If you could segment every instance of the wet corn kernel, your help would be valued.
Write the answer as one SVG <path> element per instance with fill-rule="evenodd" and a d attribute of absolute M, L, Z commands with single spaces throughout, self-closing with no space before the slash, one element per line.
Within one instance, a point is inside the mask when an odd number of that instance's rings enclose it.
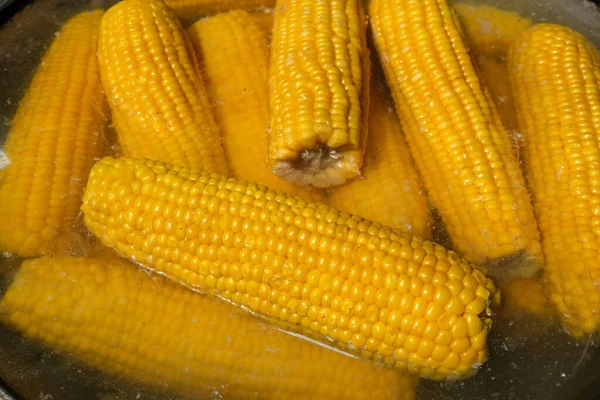
<path fill-rule="evenodd" d="M 160 276 L 152 275 L 113 255 L 105 257 L 85 258 L 63 257 L 37 259 L 25 262 L 0 303 L 0 318 L 26 335 L 103 371 L 201 398 L 212 398 L 216 393 L 225 398 L 247 398 L 249 393 L 259 392 L 264 397 L 276 399 L 347 399 L 350 392 L 352 398 L 369 399 L 375 398 L 413 400 L 417 378 L 400 375 L 395 371 L 342 355 L 264 325 L 252 316 L 226 304 L 190 291 Z"/>
<path fill-rule="evenodd" d="M 515 95 L 519 122 L 524 134 L 524 153 L 531 189 L 536 202 L 536 210 L 543 238 L 543 249 L 546 260 L 545 270 L 549 286 L 549 298 L 557 309 L 559 318 L 572 335 L 578 337 L 597 332 L 600 320 L 597 315 L 600 304 L 600 293 L 597 288 L 600 278 L 598 215 L 600 215 L 600 181 L 598 181 L 600 152 L 597 142 L 600 128 L 600 55 L 594 45 L 579 34 L 564 26 L 549 24 L 539 24 L 526 31 L 512 46 L 509 53 L 509 69 L 511 86 Z"/>
<path fill-rule="evenodd" d="M 7 252 L 27 257 L 56 252 L 71 252 L 79 242 L 77 217 L 85 184 L 92 164 L 104 154 L 104 135 L 107 107 L 102 90 L 97 59 L 98 31 L 103 10 L 79 13 L 64 24 L 46 53 L 19 105 L 3 148 L 9 164 L 0 169 L 0 253 Z"/>
<path fill-rule="evenodd" d="M 290 320 L 299 321 L 318 340 L 334 340 L 335 345 L 359 356 L 367 357 L 438 379 L 472 373 L 472 365 L 460 364 L 461 353 L 455 353 L 445 365 L 444 372 L 429 365 L 435 346 L 451 346 L 452 340 L 485 336 L 490 325 L 488 304 L 496 291 L 493 283 L 480 272 L 454 254 L 435 244 L 317 203 L 308 203 L 296 197 L 268 189 L 263 186 L 141 159 L 119 159 L 105 158 L 94 167 L 85 195 L 83 210 L 87 226 L 106 244 L 116 249 L 119 253 L 200 291 L 228 298 L 231 292 L 221 282 L 232 279 L 239 283 L 240 276 L 232 265 L 251 263 L 244 285 L 230 285 L 237 295 L 236 302 L 288 329 Z M 151 229 L 131 231 L 125 228 L 127 215 L 131 213 L 165 219 L 165 224 L 173 223 L 175 219 L 164 217 L 164 210 L 185 195 L 182 186 L 198 197 L 197 207 L 184 206 L 189 219 L 180 221 L 192 235 L 171 242 L 164 240 L 169 234 Z M 320 269 L 319 259 L 331 257 L 331 248 L 315 245 L 335 238 L 347 249 L 339 257 L 344 266 L 335 274 Z M 411 248 L 410 260 L 397 255 L 386 271 L 374 265 L 376 259 L 364 255 L 374 253 L 389 257 L 393 248 L 402 248 L 402 242 Z M 299 242 L 298 253 L 304 254 L 293 263 L 284 255 L 279 262 L 269 246 L 290 246 Z M 437 256 L 445 260 L 438 265 L 453 276 L 433 289 L 422 284 L 420 277 L 433 280 L 438 267 Z M 224 243 L 223 237 L 237 231 L 234 226 L 245 226 L 234 234 L 240 236 L 231 259 L 216 257 L 221 252 L 231 252 L 232 248 Z M 154 204 L 164 191 L 175 194 L 162 205 L 162 213 L 145 214 L 146 204 Z M 436 300 L 426 300 L 423 291 L 445 293 L 453 302 L 448 308 L 444 302 L 430 310 Z M 474 281 L 476 298 L 463 303 L 459 295 L 465 286 L 472 286 Z M 386 275 L 392 271 L 398 274 L 397 287 L 383 288 Z M 199 241 L 206 252 L 187 253 L 191 241 Z M 177 258 L 186 253 L 188 259 L 198 261 L 185 268 Z M 115 201 L 115 193 L 130 192 L 128 202 Z M 476 351 L 476 359 L 486 359 L 486 348 Z M 146 242 L 153 242 L 155 252 L 144 251 Z M 409 286 L 401 294 L 403 277 L 408 277 Z M 262 285 L 271 295 L 263 300 L 260 295 Z M 142 195 L 144 185 L 151 187 L 150 196 Z M 346 288 L 344 297 L 334 293 L 338 289 Z M 473 321 L 473 317 L 481 321 L 478 327 Z M 371 250 L 362 243 L 371 243 Z M 296 281 L 298 276 L 304 277 L 301 282 Z M 468 309 L 477 314 L 464 313 Z M 407 261 L 410 267 L 403 271 Z"/>
<path fill-rule="evenodd" d="M 499 118 L 497 111 L 487 89 L 482 84 L 462 36 L 462 29 L 453 9 L 446 0 L 375 0 L 370 3 L 370 16 L 377 50 L 393 95 L 401 124 L 429 196 L 439 211 L 457 250 L 468 260 L 487 265 L 491 273 L 531 276 L 540 268 L 541 252 L 538 232 L 533 210 L 523 177 L 509 137 Z M 520 262 L 510 263 L 511 268 L 493 268 L 500 265 L 486 262 L 511 256 L 518 258 Z"/>
<path fill-rule="evenodd" d="M 219 131 L 214 120 L 196 57 L 190 41 L 176 16 L 161 0 L 124 0 L 111 7 L 102 18 L 98 54 L 102 81 L 111 111 L 112 121 L 117 132 L 123 155 L 134 157 L 145 157 L 183 165 L 192 168 L 227 174 L 227 166 Z"/>

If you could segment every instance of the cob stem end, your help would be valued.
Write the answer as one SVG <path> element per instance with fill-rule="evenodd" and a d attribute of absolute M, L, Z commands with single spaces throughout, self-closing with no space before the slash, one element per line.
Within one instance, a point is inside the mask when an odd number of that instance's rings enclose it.
<path fill-rule="evenodd" d="M 280 160 L 276 162 L 273 168 L 273 173 L 288 181 L 294 182 L 299 185 L 311 185 L 318 188 L 322 188 L 334 185 L 340 185 L 344 183 L 348 180 L 360 174 L 360 152 L 339 152 L 332 148 L 322 145 L 320 145 L 313 149 L 301 151 L 296 159 L 284 161 Z"/>

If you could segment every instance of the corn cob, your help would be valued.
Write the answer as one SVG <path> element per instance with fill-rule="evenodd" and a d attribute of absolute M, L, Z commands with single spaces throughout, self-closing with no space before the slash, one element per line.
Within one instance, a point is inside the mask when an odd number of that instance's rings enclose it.
<path fill-rule="evenodd" d="M 114 123 L 124 156 L 145 157 L 213 172 L 228 173 L 219 132 L 213 118 L 196 58 L 190 41 L 174 14 L 159 0 L 123 0 L 108 10 L 102 20 L 99 47 L 99 57 L 102 80 L 109 102 Z"/>
<path fill-rule="evenodd" d="M 596 332 L 599 326 L 600 293 L 598 287 L 600 283 L 600 216 L 600 164 L 600 149 L 598 142 L 600 131 L 600 55 L 593 45 L 579 34 L 566 27 L 550 24 L 540 24 L 526 31 L 509 51 L 509 72 L 520 124 L 523 131 L 525 160 L 543 239 L 543 249 L 546 260 L 545 268 L 550 282 L 551 294 L 550 298 L 558 310 L 559 318 L 572 335 L 578 337 Z"/>
<path fill-rule="evenodd" d="M 276 6 L 271 52 L 270 85 L 270 162 L 274 173 L 292 182 L 322 187 L 341 184 L 360 173 L 366 135 L 366 122 L 368 106 L 369 73 L 365 18 L 361 3 L 357 0 L 314 0 L 310 2 L 280 0 Z"/>
<path fill-rule="evenodd" d="M 7 167 L 0 169 L 0 252 L 10 252 L 25 257 L 29 257 L 54 251 L 71 251 L 78 238 L 77 219 L 83 191 L 89 171 L 95 159 L 103 155 L 106 104 L 102 92 L 96 56 L 98 41 L 98 30 L 103 10 L 80 13 L 65 24 L 45 55 L 16 113 L 4 146 Z"/>
<path fill-rule="evenodd" d="M 529 19 L 522 16 L 515 12 L 505 11 L 491 6 L 479 4 L 455 3 L 453 5 L 456 11 L 471 49 L 477 54 L 485 54 L 491 56 L 504 57 L 511 43 L 525 30 L 530 27 L 532 23 Z"/>
<path fill-rule="evenodd" d="M 151 276 L 126 261 L 113 256 L 109 258 L 46 257 L 25 262 L 0 304 L 0 317 L 29 337 L 42 342 L 103 371 L 200 398 L 228 398 L 313 399 L 414 399 L 416 379 L 354 358 L 347 357 L 264 325 L 257 319 L 226 304 L 190 291 L 159 276 Z"/>
<path fill-rule="evenodd" d="M 119 253 L 190 287 L 243 306 L 285 328 L 313 334 L 315 338 L 364 358 L 372 359 L 431 378 L 460 377 L 472 373 L 487 357 L 486 337 L 491 325 L 489 305 L 498 295 L 493 283 L 484 274 L 441 246 L 316 203 L 308 203 L 296 197 L 261 186 L 213 174 L 201 173 L 142 159 L 114 159 L 106 157 L 91 172 L 82 207 L 86 224 L 96 236 Z"/>
<path fill-rule="evenodd" d="M 192 20 L 196 18 L 236 9 L 249 10 L 254 10 L 266 7 L 273 7 L 275 4 L 275 0 L 165 0 L 166 5 L 170 8 L 181 18 L 188 20 Z"/>
<path fill-rule="evenodd" d="M 490 272 L 500 276 L 513 275 L 532 276 L 539 268 L 540 244 L 537 228 L 527 190 L 510 141 L 487 89 L 482 85 L 460 33 L 460 26 L 451 7 L 445 0 L 373 0 L 370 6 L 375 42 L 394 98 L 402 127 L 429 196 L 440 213 L 455 247 L 467 260 L 488 264 Z"/>
<path fill-rule="evenodd" d="M 330 188 L 328 199 L 332 207 L 375 221 L 398 228 L 424 238 L 429 238 L 431 231 L 431 214 L 420 177 L 413 164 L 413 160 L 403 135 L 389 94 L 385 88 L 385 82 L 381 71 L 376 71 L 372 77 L 370 92 L 369 129 L 369 136 L 367 140 L 361 178 L 355 179 L 342 186 Z"/>
<path fill-rule="evenodd" d="M 229 163 L 231 175 L 236 178 L 255 182 L 308 199 L 317 199 L 317 193 L 305 189 L 283 180 L 272 173 L 268 161 L 268 140 L 267 126 L 269 119 L 268 92 L 269 44 L 267 35 L 254 21 L 251 15 L 241 9 L 200 20 L 187 30 L 200 59 L 206 76 L 208 93 L 216 105 L 215 110 L 216 119 L 221 128 L 225 153 Z"/>

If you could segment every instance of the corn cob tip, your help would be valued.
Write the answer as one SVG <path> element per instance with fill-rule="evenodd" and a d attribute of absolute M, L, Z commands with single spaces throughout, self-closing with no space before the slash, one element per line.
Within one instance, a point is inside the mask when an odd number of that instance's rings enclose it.
<path fill-rule="evenodd" d="M 288 181 L 294 182 L 299 185 L 311 185 L 318 188 L 323 188 L 343 184 L 349 179 L 353 178 L 360 175 L 360 167 L 362 162 L 360 152 L 351 152 L 341 153 L 327 146 L 318 146 L 314 149 L 301 151 L 298 158 L 290 161 L 277 161 L 272 169 L 273 173 Z"/>

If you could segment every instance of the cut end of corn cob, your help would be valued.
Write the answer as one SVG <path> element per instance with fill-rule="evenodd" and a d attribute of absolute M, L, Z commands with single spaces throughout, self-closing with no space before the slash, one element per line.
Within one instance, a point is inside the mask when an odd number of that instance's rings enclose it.
<path fill-rule="evenodd" d="M 0 302 L 0 318 L 26 335 L 105 372 L 153 385 L 198 398 L 214 398 L 216 392 L 223 398 L 233 399 L 257 397 L 287 400 L 336 400 L 357 399 L 414 400 L 417 381 L 415 377 L 402 376 L 395 371 L 340 354 L 268 327 L 252 316 L 225 303 L 190 291 L 159 276 L 152 275 L 113 255 L 109 257 L 79 258 L 70 257 L 42 258 L 24 262 L 13 282 Z"/>
<path fill-rule="evenodd" d="M 319 146 L 309 150 L 301 150 L 294 160 L 290 161 L 278 161 L 272 164 L 273 166 L 272 170 L 274 174 L 279 176 L 284 179 L 299 185 L 311 185 L 318 188 L 322 188 L 345 183 L 348 180 L 360 175 L 360 168 L 362 164 L 362 155 L 360 151 L 351 152 L 333 149 L 327 146 Z"/>
<path fill-rule="evenodd" d="M 480 264 L 489 264 L 491 273 L 508 268 L 493 268 L 506 265 L 505 260 L 525 254 L 524 261 L 540 259 L 539 234 L 528 192 L 510 139 L 502 123 L 488 90 L 481 82 L 468 49 L 463 40 L 460 24 L 447 0 L 373 0 L 370 4 L 370 19 L 377 50 L 393 95 L 401 124 L 429 196 L 442 218 L 457 251 L 468 260 Z M 510 274 L 528 276 L 541 267 L 541 263 L 518 262 L 511 269 Z"/>
<path fill-rule="evenodd" d="M 104 158 L 92 170 L 82 206 L 86 224 L 94 234 L 120 254 L 203 293 L 209 293 L 246 308 L 286 329 L 299 332 L 358 356 L 434 379 L 459 378 L 471 375 L 487 358 L 487 337 L 491 324 L 492 308 L 499 302 L 499 291 L 484 273 L 441 246 L 400 231 L 341 212 L 324 205 L 306 202 L 296 197 L 261 186 L 214 174 L 196 172 L 144 159 Z"/>
<path fill-rule="evenodd" d="M 270 151 L 269 156 L 273 172 L 285 179 L 298 184 L 325 187 L 343 184 L 346 180 L 359 176 L 367 133 L 367 125 L 369 81 L 369 58 L 366 43 L 366 25 L 364 11 L 359 0 L 332 1 L 328 0 L 314 0 L 309 3 L 300 1 L 282 0 L 277 4 L 271 49 L 270 80 Z"/>
<path fill-rule="evenodd" d="M 597 143 L 600 132 L 600 55 L 594 45 L 576 32 L 566 27 L 552 24 L 539 24 L 527 30 L 510 48 L 508 61 L 510 80 L 517 108 L 519 121 L 524 137 L 525 162 L 543 241 L 543 250 L 546 262 L 545 271 L 549 281 L 550 299 L 557 309 L 562 324 L 577 338 L 598 332 L 600 320 L 600 229 L 600 180 L 600 148 Z"/>
<path fill-rule="evenodd" d="M 269 139 L 267 129 L 269 118 L 268 94 L 269 42 L 267 33 L 258 26 L 252 16 L 246 11 L 236 10 L 202 19 L 191 26 L 188 30 L 189 35 L 200 59 L 207 79 L 207 87 L 210 97 L 215 105 L 215 115 L 223 137 L 224 148 L 232 176 L 239 179 L 251 181 L 314 201 L 322 200 L 323 196 L 318 189 L 308 189 L 284 180 L 272 173 L 268 160 Z"/>
<path fill-rule="evenodd" d="M 3 152 L 7 164 L 0 172 L 0 252 L 9 252 L 24 257 L 30 257 L 42 254 L 79 252 L 83 240 L 80 236 L 81 222 L 78 218 L 83 190 L 90 170 L 96 159 L 104 156 L 104 132 L 107 107 L 102 90 L 97 60 L 98 32 L 103 10 L 79 13 L 64 25 L 46 53 L 32 81 L 20 103 L 4 145 Z"/>
<path fill-rule="evenodd" d="M 102 80 L 121 147 L 125 156 L 142 157 L 178 164 L 191 168 L 227 174 L 227 165 L 219 131 L 214 120 L 196 57 L 191 42 L 174 13 L 161 0 L 124 0 L 111 7 L 102 18 L 98 56 Z"/>

